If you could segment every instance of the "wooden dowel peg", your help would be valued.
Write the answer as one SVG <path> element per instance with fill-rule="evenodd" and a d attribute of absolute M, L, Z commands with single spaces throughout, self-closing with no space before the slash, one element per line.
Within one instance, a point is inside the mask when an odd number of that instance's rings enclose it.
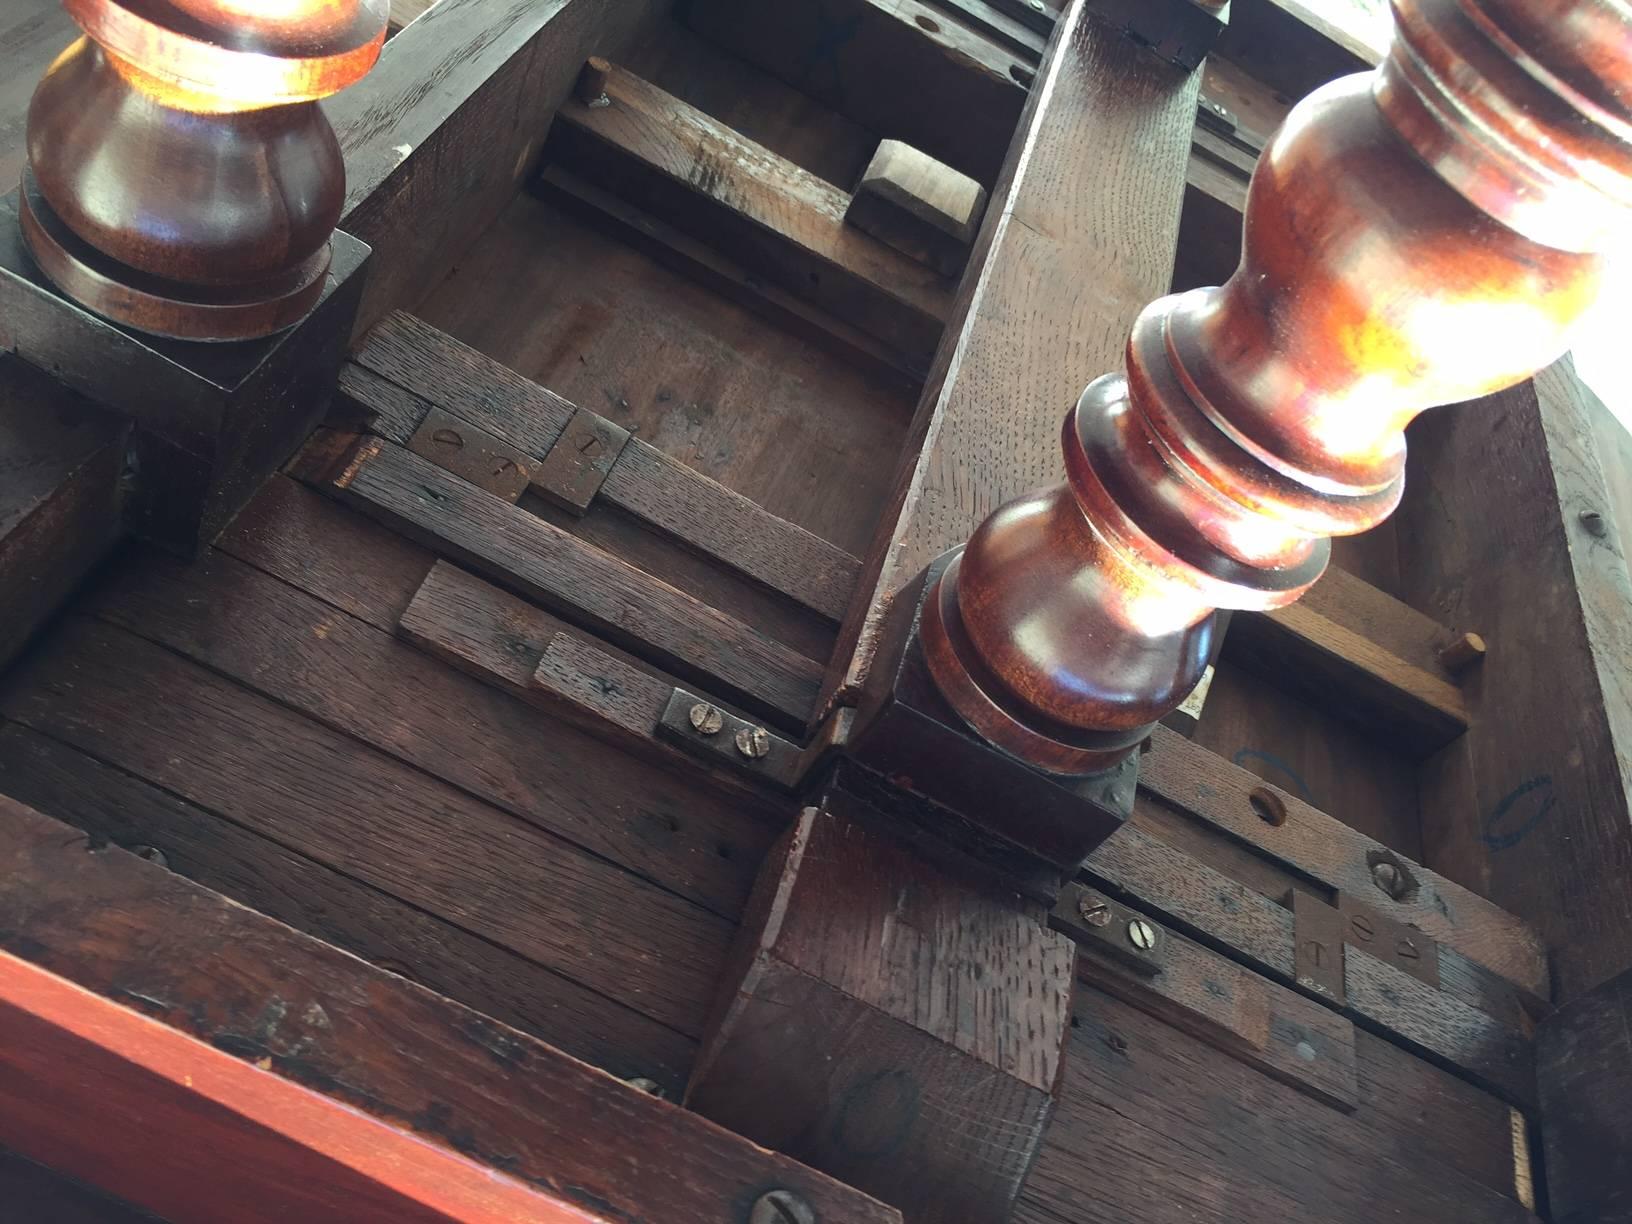
<path fill-rule="evenodd" d="M 612 65 L 604 57 L 592 56 L 586 60 L 578 80 L 575 93 L 578 100 L 588 107 L 604 107 L 610 105 L 607 87 Z"/>
<path fill-rule="evenodd" d="M 1466 631 L 1454 641 L 1441 649 L 1438 656 L 1441 663 L 1452 674 L 1458 674 L 1482 662 L 1487 650 L 1486 644 L 1480 635 Z"/>

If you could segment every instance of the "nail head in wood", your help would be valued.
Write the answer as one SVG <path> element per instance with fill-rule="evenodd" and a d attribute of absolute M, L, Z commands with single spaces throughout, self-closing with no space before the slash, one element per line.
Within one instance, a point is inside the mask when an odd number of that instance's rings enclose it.
<path fill-rule="evenodd" d="M 961 273 L 985 210 L 987 195 L 978 182 L 900 140 L 882 140 L 847 207 L 845 222 L 949 277 Z"/>
<path fill-rule="evenodd" d="M 1441 649 L 1439 656 L 1440 662 L 1449 672 L 1456 674 L 1482 662 L 1487 650 L 1486 644 L 1480 635 L 1468 632 L 1462 634 L 1453 642 Z"/>

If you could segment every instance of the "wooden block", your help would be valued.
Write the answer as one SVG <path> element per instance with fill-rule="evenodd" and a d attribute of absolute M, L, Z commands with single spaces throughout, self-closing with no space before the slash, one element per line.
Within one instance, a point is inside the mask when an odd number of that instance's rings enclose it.
<path fill-rule="evenodd" d="M 1068 1019 L 1074 951 L 1070 941 L 1041 925 L 1042 914 L 987 895 L 939 870 L 829 794 L 822 808 L 807 808 L 765 865 L 688 1094 L 688 1106 L 745 1136 L 810 1164 L 899 1207 L 910 1220 L 926 1223 L 1006 1219 L 1048 1120 Z"/>
<path fill-rule="evenodd" d="M 1555 1220 L 1589 1224 L 1629 1224 L 1632 1220 L 1632 972 L 1625 972 L 1575 1000 L 1541 1025 L 1536 1038 L 1537 1070 L 1548 1196 Z"/>
<path fill-rule="evenodd" d="M 539 1041 L 131 855 L 91 843 L 77 831 L 4 798 L 0 801 L 0 945 L 100 995 L 119 998 L 229 1058 L 237 1068 L 330 1094 L 357 1121 L 372 1115 L 415 1128 L 417 1149 L 404 1168 L 440 1163 L 449 1149 L 567 1198 L 592 1216 L 712 1224 L 738 1217 L 769 1185 L 792 1188 L 824 1219 L 886 1224 L 900 1217 L 850 1189 L 591 1068 Z M 59 1126 L 76 1134 L 99 1163 L 85 1172 L 97 1184 L 112 1152 L 146 1149 L 155 1163 L 205 1161 L 180 1188 L 183 1197 L 156 1206 L 175 1219 L 243 1219 L 251 1199 L 222 1203 L 220 1210 L 187 1211 L 233 1178 L 265 1182 L 263 1203 L 277 1204 L 311 1191 L 301 1177 L 269 1182 L 259 1162 L 246 1157 L 243 1169 L 218 1169 L 224 1151 L 164 1133 L 150 1108 L 126 1127 L 117 1146 L 83 1119 L 106 1111 L 109 1083 L 89 1074 L 82 1081 L 97 1099 L 82 1111 L 6 1110 L 25 1127 Z M 311 1220 L 376 1218 L 308 1199 L 299 1207 Z M 21 1051 L 8 1040 L 0 1062 Z M 30 1099 L 57 1098 L 58 1086 Z"/>
<path fill-rule="evenodd" d="M 1309 699 L 1417 759 L 1425 758 L 1465 733 L 1471 720 L 1463 693 L 1447 677 L 1439 655 L 1451 634 L 1427 617 L 1340 569 L 1330 569 L 1301 601 L 1278 610 L 1235 617 L 1222 645 L 1223 657 L 1295 695 Z"/>
<path fill-rule="evenodd" d="M 846 209 L 845 221 L 949 277 L 959 275 L 966 261 L 985 209 L 986 193 L 980 184 L 899 140 L 881 140 Z"/>
<path fill-rule="evenodd" d="M 502 440 L 439 409 L 432 407 L 407 443 L 408 449 L 446 471 L 507 502 L 516 502 L 534 477 L 534 463 L 531 458 Z"/>
<path fill-rule="evenodd" d="M 612 67 L 606 87 L 610 105 L 594 108 L 573 100 L 564 105 L 550 134 L 550 155 L 583 178 L 635 200 L 679 228 L 715 244 L 768 279 L 871 332 L 926 369 L 952 304 L 952 288 L 933 271 L 843 224 L 848 198 L 842 190 L 740 135 L 736 131 L 621 68 Z"/>
<path fill-rule="evenodd" d="M 812 710 L 820 671 L 816 664 L 754 630 L 532 515 L 452 477 L 413 453 L 373 438 L 362 443 L 331 486 L 338 497 L 445 554 L 582 621 L 623 646 L 684 678 L 692 677 L 784 725 L 801 729 Z"/>
<path fill-rule="evenodd" d="M 533 486 L 550 501 L 574 513 L 582 514 L 594 499 L 630 437 L 629 432 L 606 418 L 580 407 L 532 475 Z"/>
<path fill-rule="evenodd" d="M 1078 976 L 1154 1016 L 1202 1038 L 1219 1049 L 1345 1113 L 1354 1112 L 1358 1102 L 1354 1026 L 1338 1014 L 1142 916 L 1138 916 L 1158 932 L 1155 973 L 1131 970 L 1104 944 L 1086 936 L 1109 928 L 1113 942 L 1128 943 L 1126 919 L 1096 927 L 1084 920 L 1083 905 L 1117 907 L 1115 902 L 1079 885 L 1066 889 L 1050 920 L 1054 927 L 1077 940 L 1080 953 Z"/>

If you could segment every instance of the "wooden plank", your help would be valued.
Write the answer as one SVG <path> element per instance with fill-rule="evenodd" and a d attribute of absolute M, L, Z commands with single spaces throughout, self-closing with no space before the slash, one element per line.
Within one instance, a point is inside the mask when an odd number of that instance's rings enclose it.
<path fill-rule="evenodd" d="M 860 562 L 813 534 L 768 513 L 763 508 L 637 437 L 624 444 L 599 490 L 609 503 L 697 550 L 836 622 L 852 592 Z M 402 435 L 421 403 L 435 403 L 541 460 L 548 457 L 579 408 L 412 316 L 398 314 L 381 322 L 357 353 L 357 361 L 385 381 L 353 371 L 349 387 L 353 398 L 375 411 L 369 427 L 394 441 L 407 441 Z"/>
<path fill-rule="evenodd" d="M 0 668 L 10 661 L 37 628 L 123 535 L 120 480 L 125 467 L 129 425 L 9 354 L 0 354 L 0 607 Z"/>
<path fill-rule="evenodd" d="M 1537 1037 L 1538 1074 L 1548 1196 L 1554 1219 L 1585 1224 L 1625 1224 L 1632 1219 L 1632 972 L 1625 972 L 1573 1001 L 1542 1025 Z"/>
<path fill-rule="evenodd" d="M 1412 473 L 1433 472 L 1408 490 L 1400 515 L 1402 596 L 1447 623 L 1476 629 L 1490 646 L 1486 659 L 1464 682 L 1475 726 L 1427 764 L 1420 775 L 1426 862 L 1532 923 L 1553 951 L 1559 1002 L 1565 1002 L 1632 965 L 1632 789 L 1632 624 L 1624 613 L 1632 594 L 1624 535 L 1592 536 L 1579 515 L 1606 508 L 1609 495 L 1592 422 L 1598 407 L 1565 360 L 1526 383 L 1475 404 L 1427 414 L 1412 440 Z"/>
<path fill-rule="evenodd" d="M 175 873 L 552 1045 L 566 1053 L 623 1078 L 649 1078 L 676 1100 L 682 1091 L 695 1050 L 695 1042 L 628 1007 L 398 899 L 17 723 L 0 725 L 0 790 L 44 813 L 62 815 L 98 843 L 153 847 Z"/>
<path fill-rule="evenodd" d="M 1160 971 L 1149 977 L 1133 973 L 1104 955 L 1097 944 L 1081 939 L 1083 901 L 1098 896 L 1074 884 L 1063 892 L 1050 923 L 1079 942 L 1078 977 L 1184 1031 L 1197 1035 L 1222 1051 L 1346 1113 L 1357 1107 L 1353 1024 L 1329 1010 L 1171 931 L 1160 931 Z"/>
<path fill-rule="evenodd" d="M 693 29 L 884 138 L 901 140 L 989 186 L 995 182 L 1025 100 L 1029 65 L 988 36 L 950 17 L 945 10 L 914 0 L 788 0 L 774 8 L 748 0 L 690 0 L 683 17 Z"/>
<path fill-rule="evenodd" d="M 1084 13 L 1077 4 L 1031 96 L 1033 108 L 993 197 L 975 254 L 935 370 L 925 387 L 902 469 L 864 568 L 828 682 L 830 691 L 859 693 L 890 598 L 941 552 L 964 541 L 979 522 L 1002 502 L 1063 476 L 1058 437 L 1061 418 L 1090 380 L 1120 366 L 1123 346 L 1137 310 L 1166 290 L 1170 277 L 1199 80 L 1149 56 L 1131 54 L 1121 35 Z"/>
<path fill-rule="evenodd" d="M 358 1221 L 530 1221 L 539 1224 L 593 1224 L 597 1217 L 553 1190 L 535 1189 L 246 1063 L 0 950 L 0 1138 L 24 1154 L 104 1187 L 114 1194 L 183 1223 L 222 1217 L 270 1224 L 294 1213 L 331 1214 Z"/>
<path fill-rule="evenodd" d="M 881 374 L 892 381 L 915 387 L 919 377 L 903 356 L 865 331 L 762 278 L 727 253 L 684 232 L 617 195 L 580 178 L 558 165 L 546 164 L 531 182 L 531 190 L 540 198 L 564 208 L 664 265 L 775 322 L 781 329 L 815 342 L 844 359 Z"/>
<path fill-rule="evenodd" d="M 1373 1030 L 1402 1041 L 1477 1084 L 1525 1107 L 1533 1104 L 1535 1083 L 1526 1037 L 1529 1030 L 1516 997 L 1501 994 L 1459 966 L 1453 966 L 1446 990 L 1440 992 L 1361 952 L 1346 956 L 1339 911 L 1299 892 L 1298 896 L 1332 919 L 1322 941 L 1328 946 L 1319 965 L 1304 961 L 1303 941 L 1309 936 L 1286 907 L 1135 828 L 1125 828 L 1093 853 L 1082 872 L 1085 880 L 1132 905 L 1151 912 L 1219 952 L 1302 992 Z"/>
<path fill-rule="evenodd" d="M 1536 1217 L 1514 1201 L 1509 1109 L 1367 1032 L 1356 1032 L 1358 1109 L 1346 1116 L 1236 1060 L 1221 1058 L 1214 1047 L 1088 985 L 1079 991 L 1056 1115 L 1013 1219 L 1022 1224 L 1079 1224 L 1107 1220 L 1160 1224 L 1232 1224 L 1264 1220 L 1317 1220 L 1324 1224 L 1375 1224 L 1381 1220 L 1536 1224 Z"/>
<path fill-rule="evenodd" d="M 442 553 L 577 619 L 614 642 L 686 678 L 690 678 L 792 728 L 801 728 L 811 712 L 820 671 L 814 663 L 754 630 L 536 517 L 453 478 L 408 452 L 376 438 L 360 442 L 352 458 L 328 485 L 339 498 Z"/>
<path fill-rule="evenodd" d="M 741 913 L 758 862 L 786 815 L 765 802 L 724 803 L 704 789 L 604 750 L 581 735 L 429 659 L 407 645 L 219 552 L 188 566 L 148 551 L 130 556 L 82 608 L 483 800 L 526 822 L 733 921 Z"/>
<path fill-rule="evenodd" d="M 732 924 L 522 821 L 112 626 L 73 619 L 0 687 L 0 712 L 307 856 L 554 970 L 691 1036 L 699 1034 L 713 979 L 725 954 Z M 128 711 L 152 704 L 163 693 L 163 718 L 132 719 Z M 643 916 L 639 925 L 623 921 L 632 912 Z M 75 680 L 96 675 L 95 685 Z"/>
<path fill-rule="evenodd" d="M 1449 644 L 1453 635 L 1398 601 L 1340 570 L 1331 570 L 1301 601 L 1269 613 L 1237 616 L 1224 640 L 1223 657 L 1289 692 L 1335 710 L 1341 718 L 1419 759 L 1430 755 L 1467 731 L 1470 716 L 1463 694 L 1439 660 L 1437 647 Z M 1409 644 L 1409 656 L 1398 648 Z"/>
<path fill-rule="evenodd" d="M 32 1224 L 152 1224 L 152 1217 L 147 1213 L 108 1197 L 93 1189 L 15 1154 L 0 1149 L 0 1202 Z"/>
<path fill-rule="evenodd" d="M 1152 751 L 1142 756 L 1140 785 L 1144 788 L 1337 891 L 1349 893 L 1544 998 L 1550 993 L 1547 953 L 1540 937 L 1528 924 L 1474 892 L 1426 868 L 1405 864 L 1411 885 L 1401 897 L 1385 896 L 1372 879 L 1372 866 L 1382 857 L 1399 858 L 1385 847 L 1279 788 L 1274 789 L 1288 816 L 1280 826 L 1267 823 L 1254 810 L 1250 794 L 1264 784 L 1258 778 L 1165 728 L 1158 727 L 1152 736 Z"/>
<path fill-rule="evenodd" d="M 417 1134 L 430 1144 L 444 1144 L 526 1182 L 570 1195 L 597 1219 L 613 1217 L 712 1222 L 730 1218 L 771 1185 L 792 1188 L 826 1218 L 881 1224 L 899 1217 L 850 1190 L 558 1053 L 547 1045 L 131 856 L 93 845 L 66 826 L 0 800 L 0 908 L 6 947 L 92 991 L 132 1004 L 184 1033 Z M 214 1184 L 216 1173 L 206 1171 L 198 1182 Z"/>
<path fill-rule="evenodd" d="M 634 31 L 663 7 L 654 0 L 558 0 L 549 4 L 491 3 L 487 0 L 442 0 L 388 41 L 373 72 L 324 105 L 345 153 L 348 192 L 341 226 L 373 247 L 374 257 L 354 333 L 360 336 L 390 309 L 412 308 L 446 273 L 505 206 L 531 168 L 555 110 L 570 91 L 584 58 L 591 53 L 615 53 Z"/>
<path fill-rule="evenodd" d="M 576 174 L 661 213 L 672 224 L 727 251 L 762 276 L 875 334 L 921 368 L 928 366 L 951 303 L 951 287 L 931 269 L 843 224 L 849 195 L 640 78 L 614 66 L 605 85 L 611 105 L 594 108 L 574 99 L 563 105 L 547 154 Z"/>

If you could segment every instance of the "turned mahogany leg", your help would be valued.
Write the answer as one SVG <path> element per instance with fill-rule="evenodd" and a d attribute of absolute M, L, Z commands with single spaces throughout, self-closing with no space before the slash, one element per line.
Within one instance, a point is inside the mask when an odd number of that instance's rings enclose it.
<path fill-rule="evenodd" d="M 1201 676 L 1211 649 L 1215 608 L 1270 609 L 1295 601 L 1324 571 L 1331 536 L 1365 531 L 1391 513 L 1403 490 L 1404 426 L 1422 409 L 1483 395 L 1519 381 L 1565 351 L 1571 326 L 1595 297 L 1604 252 L 1632 217 L 1632 14 L 1610 0 L 1395 0 L 1396 42 L 1377 72 L 1334 82 L 1299 104 L 1259 163 L 1249 194 L 1242 265 L 1225 286 L 1161 299 L 1142 312 L 1127 346 L 1125 370 L 1090 384 L 1063 425 L 1064 482 L 997 509 L 943 571 L 923 602 L 920 649 L 942 697 L 982 739 L 1043 772 L 1086 776 L 1127 759 L 1155 721 L 1180 703 Z"/>
<path fill-rule="evenodd" d="M 177 0 L 161 5 L 115 0 L 67 0 L 66 8 L 86 34 L 61 54 L 43 78 L 30 103 L 19 221 L 37 265 L 65 294 L 102 316 L 153 334 L 193 340 L 233 340 L 267 335 L 294 324 L 316 305 L 331 263 L 330 237 L 341 215 L 346 177 L 338 141 L 316 101 L 360 79 L 376 60 L 388 17 L 384 0 L 316 0 L 270 5 L 238 0 Z"/>

